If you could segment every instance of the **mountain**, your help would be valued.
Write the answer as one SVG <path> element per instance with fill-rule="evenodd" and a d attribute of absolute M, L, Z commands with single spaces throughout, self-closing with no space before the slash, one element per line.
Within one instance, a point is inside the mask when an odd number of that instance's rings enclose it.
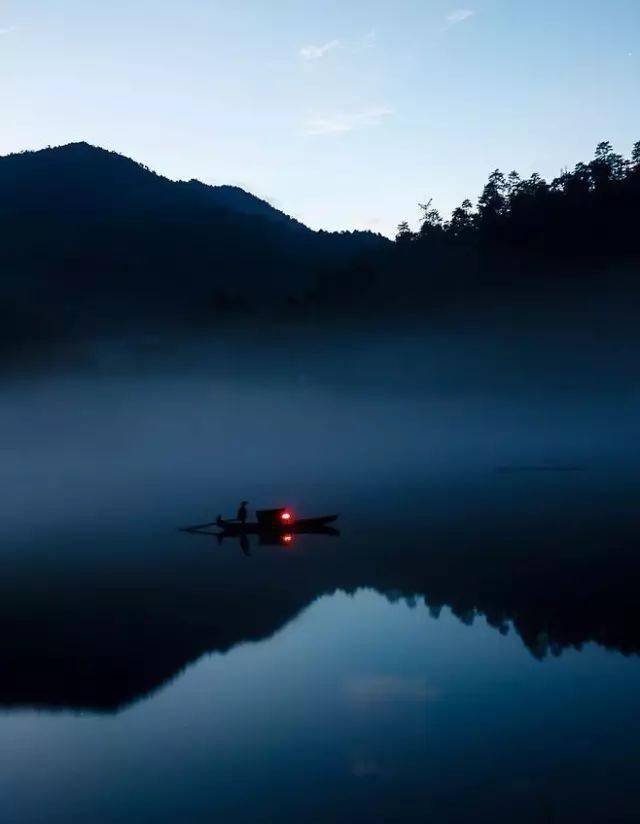
<path fill-rule="evenodd" d="M 204 184 L 196 180 L 190 180 L 189 185 L 194 193 L 199 191 L 213 203 L 237 213 L 248 215 L 256 215 L 283 222 L 287 222 L 309 232 L 306 226 L 273 207 L 267 202 L 261 199 L 237 186 L 224 185 L 212 186 Z"/>
<path fill-rule="evenodd" d="M 172 181 L 128 158 L 83 142 L 0 157 L 0 320 L 4 320 L 5 336 L 67 330 L 75 324 L 105 323 L 117 319 L 189 317 L 240 303 L 279 301 L 311 288 L 319 271 L 349 264 L 365 251 L 389 245 L 387 240 L 370 232 L 318 233 L 242 189 L 230 186 L 209 186 L 197 181 Z"/>
<path fill-rule="evenodd" d="M 119 154 L 80 142 L 38 151 L 13 154 L 0 158 L 0 188 L 3 198 L 0 208 L 3 214 L 19 213 L 32 215 L 53 209 L 68 214 L 86 213 L 144 215 L 183 209 L 202 212 L 203 218 L 214 206 L 244 215 L 259 216 L 282 222 L 288 222 L 302 230 L 311 231 L 265 202 L 235 186 L 209 186 L 198 181 L 172 181 L 153 172 L 145 166 Z"/>

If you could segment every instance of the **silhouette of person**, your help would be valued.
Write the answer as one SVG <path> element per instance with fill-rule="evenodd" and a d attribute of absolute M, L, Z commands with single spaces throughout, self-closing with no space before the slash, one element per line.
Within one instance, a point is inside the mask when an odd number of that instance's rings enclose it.
<path fill-rule="evenodd" d="M 247 501 L 242 501 L 238 509 L 237 514 L 237 519 L 241 524 L 245 524 L 247 519 Z"/>

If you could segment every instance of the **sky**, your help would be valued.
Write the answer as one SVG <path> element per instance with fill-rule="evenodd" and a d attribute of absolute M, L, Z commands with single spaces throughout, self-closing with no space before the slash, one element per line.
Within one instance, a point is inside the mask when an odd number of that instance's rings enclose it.
<path fill-rule="evenodd" d="M 172 178 L 239 185 L 316 229 L 370 229 L 391 235 L 402 219 L 417 225 L 420 202 L 431 200 L 445 215 L 466 197 L 476 199 L 489 173 L 496 167 L 552 177 L 578 161 L 591 159 L 596 143 L 607 138 L 625 155 L 640 136 L 640 0 L 321 0 L 0 0 L 0 154 L 82 140 L 121 152 Z"/>

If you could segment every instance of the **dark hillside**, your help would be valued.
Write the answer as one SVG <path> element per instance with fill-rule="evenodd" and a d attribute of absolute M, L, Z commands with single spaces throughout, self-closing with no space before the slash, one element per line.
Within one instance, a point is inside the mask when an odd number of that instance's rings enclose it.
<path fill-rule="evenodd" d="M 0 299 L 5 339 L 71 329 L 80 325 L 108 324 L 111 320 L 191 319 L 219 308 L 282 300 L 308 290 L 320 270 L 347 264 L 364 250 L 390 245 L 382 237 L 369 233 L 317 233 L 241 189 L 225 186 L 211 187 L 197 181 L 174 182 L 123 156 L 81 142 L 61 147 L 0 157 Z"/>
<path fill-rule="evenodd" d="M 419 231 L 413 231 L 406 220 L 399 224 L 395 246 L 347 266 L 341 273 L 327 276 L 310 304 L 352 307 L 362 305 L 394 307 L 398 310 L 433 308 L 449 302 L 475 314 L 479 301 L 505 306 L 516 295 L 526 295 L 533 303 L 554 301 L 551 292 L 573 301 L 596 289 L 602 297 L 614 290 L 626 289 L 637 296 L 640 277 L 640 142 L 636 143 L 629 159 L 615 152 L 611 144 L 604 141 L 597 146 L 594 159 L 564 171 L 549 183 L 536 173 L 523 178 L 516 170 L 506 174 L 496 168 L 475 203 L 466 198 L 446 220 L 427 197 L 421 207 Z"/>

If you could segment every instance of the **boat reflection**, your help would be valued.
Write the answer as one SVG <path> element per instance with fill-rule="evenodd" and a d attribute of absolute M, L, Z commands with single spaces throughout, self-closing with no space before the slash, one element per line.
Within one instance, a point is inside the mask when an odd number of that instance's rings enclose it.
<path fill-rule="evenodd" d="M 282 529 L 272 529 L 266 528 L 256 529 L 252 528 L 243 529 L 236 526 L 218 531 L 207 528 L 190 528 L 186 530 L 191 534 L 215 538 L 220 547 L 226 539 L 238 541 L 241 551 L 245 556 L 250 557 L 252 547 L 251 536 L 257 539 L 257 545 L 263 547 L 282 547 L 291 550 L 295 544 L 297 535 L 310 535 L 330 537 L 340 537 L 340 531 L 334 527 L 326 526 L 306 526 L 291 525 L 285 533 Z"/>

